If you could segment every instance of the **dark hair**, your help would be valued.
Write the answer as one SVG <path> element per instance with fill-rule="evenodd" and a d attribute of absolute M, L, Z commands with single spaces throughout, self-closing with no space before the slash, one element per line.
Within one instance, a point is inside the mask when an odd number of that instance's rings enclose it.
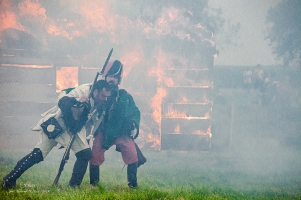
<path fill-rule="evenodd" d="M 97 89 L 99 91 L 100 91 L 104 88 L 109 91 L 110 90 L 110 86 L 108 82 L 104 80 L 97 80 L 99 81 L 95 82 L 94 86 L 93 84 L 92 92 Z"/>

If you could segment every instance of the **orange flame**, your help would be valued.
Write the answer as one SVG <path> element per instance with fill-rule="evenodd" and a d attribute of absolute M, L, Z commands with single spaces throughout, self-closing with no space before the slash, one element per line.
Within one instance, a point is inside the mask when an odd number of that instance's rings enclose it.
<path fill-rule="evenodd" d="M 163 87 L 158 87 L 155 95 L 152 99 L 151 107 L 153 108 L 153 116 L 154 120 L 158 123 L 159 127 L 159 131 L 161 129 L 160 126 L 161 126 L 162 104 L 162 99 L 166 97 L 167 94 L 166 89 L 162 88 Z M 164 71 L 162 66 L 168 66 L 169 60 L 168 56 L 164 55 L 165 54 L 161 51 L 160 51 L 157 56 L 157 66 L 152 68 L 149 72 L 149 75 L 154 75 L 157 77 L 157 81 L 158 85 L 161 85 L 164 78 Z"/>
<path fill-rule="evenodd" d="M 83 29 L 87 31 L 91 29 L 95 29 L 99 31 L 100 32 L 110 32 L 115 29 L 116 25 L 116 17 L 118 16 L 114 16 L 113 13 L 109 12 L 110 8 L 108 3 L 104 1 L 86 1 L 82 0 L 80 3 L 80 7 L 79 8 L 80 12 L 84 18 L 83 24 L 87 26 Z"/>
<path fill-rule="evenodd" d="M 192 133 L 194 134 L 205 135 L 209 135 L 211 138 L 211 126 L 209 126 L 206 132 L 202 131 L 203 130 L 198 130 Z"/>
<path fill-rule="evenodd" d="M 38 68 L 42 69 L 47 68 L 51 68 L 54 66 L 50 65 L 34 65 L 18 64 L 3 64 L 0 66 L 4 67 L 8 67 L 13 66 L 23 68 Z"/>
<path fill-rule="evenodd" d="M 173 87 L 174 85 L 174 83 L 172 78 L 165 78 L 164 81 L 165 81 L 165 85 L 167 85 L 169 87 Z"/>
<path fill-rule="evenodd" d="M 86 32 L 97 30 L 99 32 L 103 32 L 110 33 L 113 43 L 120 44 L 122 40 L 129 39 L 121 37 L 116 30 L 118 26 L 127 31 L 129 27 L 139 30 L 144 31 L 146 37 L 151 37 L 156 33 L 155 37 L 170 34 L 184 40 L 184 39 L 195 42 L 190 33 L 189 29 L 180 30 L 174 27 L 186 26 L 192 23 L 186 15 L 188 13 L 183 9 L 178 9 L 173 7 L 169 8 L 163 8 L 163 12 L 154 23 L 146 23 L 142 21 L 132 21 L 111 12 L 110 3 L 101 0 L 91 1 L 78 0 L 74 1 L 67 0 L 58 2 L 62 4 L 68 4 L 70 13 L 78 13 L 81 17 L 76 21 L 70 21 L 67 19 L 59 19 L 53 20 L 46 16 L 46 11 L 41 5 L 38 0 L 25 0 L 18 4 L 20 12 L 16 15 L 12 12 L 11 5 L 11 1 L 7 0 L 2 0 L 0 3 L 0 31 L 10 27 L 23 30 L 23 27 L 16 19 L 19 15 L 28 17 L 32 20 L 44 24 L 48 34 L 56 36 L 60 35 L 71 40 L 75 37 L 81 36 Z M 166 53 L 159 49 L 160 45 L 157 46 L 158 54 L 154 56 L 158 64 L 149 71 L 149 75 L 156 75 L 158 87 L 156 93 L 152 99 L 151 106 L 153 110 L 153 118 L 161 127 L 162 107 L 162 100 L 167 96 L 167 91 L 162 86 L 174 87 L 177 79 L 165 78 L 164 70 L 172 68 L 171 64 L 176 55 Z M 78 86 L 78 67 L 62 67 L 57 73 L 56 91 L 58 92 L 65 88 Z M 138 46 L 133 50 L 121 53 L 120 60 L 124 63 L 125 67 L 124 76 L 127 76 L 132 69 L 144 59 L 142 47 Z M 160 139 L 151 134 L 147 135 L 149 141 L 153 141 L 155 149 L 160 143 Z M 181 64 L 181 66 L 187 66 L 190 61 L 186 58 L 176 58 Z M 182 103 L 189 103 L 187 98 L 183 96 Z M 178 115 L 189 118 L 185 113 L 174 113 Z M 198 24 L 196 28 L 204 29 L 206 28 Z M 174 130 L 180 132 L 180 125 Z M 206 113 L 205 118 L 209 118 L 210 114 Z M 101 44 L 105 38 L 99 38 Z M 209 43 L 212 40 L 207 39 Z M 118 24 L 123 21 L 122 25 Z"/>
<path fill-rule="evenodd" d="M 77 87 L 78 85 L 78 67 L 62 67 L 62 68 L 57 70 L 56 73 L 56 78 L 57 82 L 56 83 L 56 92 L 59 92 L 63 90 L 64 89 L 72 87 Z"/>
<path fill-rule="evenodd" d="M 180 133 L 180 125 L 179 124 L 175 127 L 174 132 L 175 133 Z"/>
<path fill-rule="evenodd" d="M 172 109 L 172 106 L 170 105 L 168 105 L 168 111 L 165 116 L 168 118 L 185 118 L 187 117 L 186 113 L 177 111 Z"/>
<path fill-rule="evenodd" d="M 205 116 L 203 117 L 189 116 L 191 115 L 187 116 L 188 115 L 184 112 L 182 112 L 175 110 L 172 109 L 172 105 L 170 103 L 168 106 L 168 111 L 165 115 L 166 118 L 177 118 L 194 119 L 207 119 L 211 118 L 210 114 L 209 112 L 205 113 Z"/>
<path fill-rule="evenodd" d="M 131 71 L 134 66 L 140 63 L 143 59 L 143 51 L 138 49 L 140 49 L 139 47 L 137 50 L 130 52 L 125 53 L 123 57 L 122 56 L 120 60 L 124 65 L 125 66 L 124 69 L 123 76 L 126 77 L 130 71 Z"/>
<path fill-rule="evenodd" d="M 153 112 L 153 117 L 155 121 L 159 124 L 161 123 L 161 116 L 162 110 L 161 103 L 162 105 L 162 100 L 166 95 L 166 90 L 162 88 L 157 88 L 157 92 L 155 96 L 152 99 L 151 107 L 152 107 L 154 111 Z"/>
<path fill-rule="evenodd" d="M 182 97 L 182 101 L 178 103 L 188 103 L 189 102 L 187 98 L 184 96 Z"/>
<path fill-rule="evenodd" d="M 19 4 L 20 13 L 18 13 L 22 16 L 26 15 L 31 16 L 33 16 L 33 20 L 34 19 L 42 21 L 45 21 L 46 19 L 46 12 L 45 8 L 41 7 L 40 3 L 38 3 L 38 1 L 33 2 L 30 0 L 26 0 Z"/>
<path fill-rule="evenodd" d="M 208 111 L 205 115 L 205 118 L 209 119 L 210 117 L 211 119 L 210 113 Z"/>
<path fill-rule="evenodd" d="M 21 30 L 24 30 L 24 28 L 17 20 L 17 18 L 15 14 L 12 10 L 11 5 L 11 1 L 9 0 L 3 0 L 1 1 L 0 2 L 0 22 L 1 20 L 0 27 L 0 32 L 5 29 L 9 28 L 13 28 Z"/>
<path fill-rule="evenodd" d="M 153 145 L 151 147 L 155 149 L 159 150 L 160 144 L 160 138 L 156 137 L 152 134 L 148 134 L 148 140 L 149 142 L 153 142 Z"/>

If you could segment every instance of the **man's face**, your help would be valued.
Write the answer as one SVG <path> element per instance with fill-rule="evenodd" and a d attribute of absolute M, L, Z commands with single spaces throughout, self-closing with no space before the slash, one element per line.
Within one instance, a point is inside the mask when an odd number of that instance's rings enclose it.
<path fill-rule="evenodd" d="M 95 89 L 93 93 L 94 97 L 95 98 L 93 98 L 96 104 L 102 104 L 106 102 L 108 98 L 109 96 L 110 98 L 111 93 L 110 95 L 110 91 L 105 88 L 103 88 L 103 89 L 99 91 L 99 90 L 96 89 L 96 91 Z"/>
<path fill-rule="evenodd" d="M 111 86 L 117 86 L 118 84 L 118 78 L 114 76 L 108 76 L 107 75 L 106 80 L 110 85 Z"/>

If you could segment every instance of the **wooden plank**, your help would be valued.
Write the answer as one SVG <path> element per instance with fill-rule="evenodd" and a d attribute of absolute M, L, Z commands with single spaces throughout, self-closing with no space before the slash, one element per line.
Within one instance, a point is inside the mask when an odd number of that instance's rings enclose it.
<path fill-rule="evenodd" d="M 207 130 L 210 129 L 211 124 L 211 120 L 209 119 L 199 119 L 181 118 L 162 118 L 161 125 L 161 131 L 162 135 L 164 134 L 175 133 L 179 133 L 191 135 L 199 133 L 200 131 L 204 134 L 207 133 Z"/>
<path fill-rule="evenodd" d="M 10 50 L 9 50 L 5 52 L 1 52 L 4 54 L 8 54 L 10 56 L 4 56 L 0 55 L 0 64 L 19 64 L 23 65 L 26 64 L 47 65 L 72 66 L 74 66 L 79 63 L 68 58 L 66 57 L 61 57 L 52 55 L 48 55 L 43 52 L 39 52 L 39 57 L 36 57 L 36 55 L 31 55 L 36 53 L 34 52 L 22 51 Z"/>
<path fill-rule="evenodd" d="M 55 105 L 55 103 L 48 103 L 32 102 L 12 101 L 2 101 L 4 102 L 0 102 L 0 116 L 26 116 L 39 115 L 42 113 L 43 113 Z"/>
<path fill-rule="evenodd" d="M 165 84 L 166 84 L 171 87 L 172 86 L 207 86 L 211 85 L 211 82 L 208 69 L 204 70 L 198 69 L 180 69 L 178 70 L 167 70 L 165 76 L 169 78 L 165 78 Z"/>
<path fill-rule="evenodd" d="M 20 67 L 12 65 L 6 66 L 1 65 L 0 68 L 0 75 L 1 79 L 0 80 L 0 84 L 10 83 L 29 84 L 55 84 L 55 78 L 56 80 L 55 73 L 56 73 L 55 68 L 31 68 L 29 67 L 34 67 L 34 65 L 21 65 L 26 67 Z M 50 66 L 43 66 L 46 67 L 52 67 Z"/>
<path fill-rule="evenodd" d="M 212 106 L 212 104 L 211 103 L 203 104 L 191 104 L 189 103 L 175 104 L 170 103 L 162 106 L 163 110 L 162 109 L 163 118 L 164 116 L 167 117 L 174 116 L 178 115 L 179 116 L 196 117 L 202 117 L 211 116 Z"/>
<path fill-rule="evenodd" d="M 181 103 L 185 102 L 194 103 L 201 103 L 208 102 L 211 98 L 212 100 L 212 92 L 211 88 L 190 87 L 168 87 L 166 88 L 167 92 L 167 95 L 165 99 L 164 98 L 164 102 L 173 103 Z"/>
<path fill-rule="evenodd" d="M 51 103 L 56 101 L 57 95 L 55 91 L 55 86 L 51 85 L 37 84 L 0 84 L 0 90 L 1 92 L 0 101 L 12 101 L 33 102 L 47 102 Z"/>
<path fill-rule="evenodd" d="M 97 73 L 98 72 L 102 70 L 99 68 L 81 68 L 83 67 L 79 68 L 78 79 L 78 83 L 79 85 L 88 83 L 92 83 L 94 80 Z M 101 77 L 102 76 L 99 76 L 99 80 Z"/>
<path fill-rule="evenodd" d="M 0 123 L 1 128 L 0 137 L 0 148 L 3 150 L 26 150 L 33 149 L 35 145 L 39 140 L 39 135 L 40 133 L 36 131 L 31 131 L 31 127 L 37 123 L 39 119 L 39 116 L 28 116 L 6 117 L 0 116 L 1 124 Z"/>
<path fill-rule="evenodd" d="M 207 136 L 199 135 L 194 135 L 176 134 L 165 134 L 161 136 L 161 150 L 181 150 L 185 151 L 196 150 L 203 151 L 210 150 L 211 146 L 211 137 Z"/>

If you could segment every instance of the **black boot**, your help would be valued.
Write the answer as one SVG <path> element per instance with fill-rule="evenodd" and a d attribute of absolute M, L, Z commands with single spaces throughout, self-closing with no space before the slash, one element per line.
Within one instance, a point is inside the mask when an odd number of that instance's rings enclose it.
<path fill-rule="evenodd" d="M 142 165 L 147 161 L 140 149 L 138 145 L 135 143 L 134 142 L 137 153 L 138 161 L 137 167 L 140 167 L 138 166 Z"/>
<path fill-rule="evenodd" d="M 92 155 L 91 149 L 89 148 L 87 149 L 85 149 L 75 154 L 77 158 L 76 162 L 75 162 L 72 174 L 72 176 L 69 182 L 69 186 L 74 188 L 79 187 L 81 183 L 86 172 L 87 166 L 88 166 L 88 162 L 90 159 Z"/>
<path fill-rule="evenodd" d="M 34 150 L 30 153 L 17 162 L 17 163 L 13 170 L 3 178 L 2 185 L 2 189 L 6 190 L 9 189 L 10 189 L 16 186 L 16 181 L 24 172 L 35 164 L 40 162 L 43 161 L 43 157 L 42 153 L 39 148 L 34 148 Z"/>
<path fill-rule="evenodd" d="M 97 165 L 91 165 L 90 163 L 90 184 L 93 186 L 97 186 L 98 182 L 99 184 L 99 179 L 100 173 L 99 166 Z"/>
<path fill-rule="evenodd" d="M 128 186 L 131 188 L 135 188 L 133 189 L 137 188 L 138 184 L 137 186 L 137 171 L 138 165 L 136 161 L 135 163 L 131 164 L 130 163 L 127 168 L 127 172 Z"/>

